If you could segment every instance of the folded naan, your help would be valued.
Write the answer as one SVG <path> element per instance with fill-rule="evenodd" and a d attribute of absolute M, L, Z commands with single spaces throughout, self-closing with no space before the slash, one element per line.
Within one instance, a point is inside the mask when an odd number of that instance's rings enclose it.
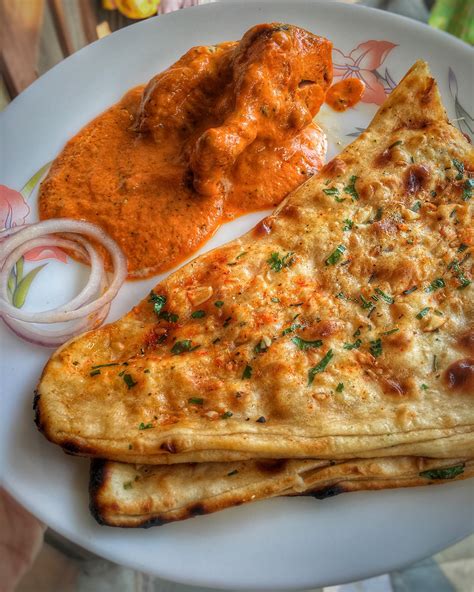
<path fill-rule="evenodd" d="M 446 459 L 440 460 L 410 457 L 391 458 L 361 459 L 336 463 L 332 461 L 293 460 L 253 461 L 230 463 L 203 463 L 177 464 L 168 466 L 146 465 L 138 466 L 110 461 L 93 460 L 91 464 L 90 485 L 90 510 L 99 523 L 112 526 L 133 527 L 149 527 L 213 512 L 226 508 L 267 498 L 284 495 L 312 495 L 320 500 L 344 492 L 439 484 L 474 476 L 474 460 Z"/>
<path fill-rule="evenodd" d="M 472 297 L 472 205 L 474 154 L 472 146 L 447 119 L 436 84 L 424 62 L 417 62 L 388 98 L 364 133 L 245 236 L 199 257 L 158 284 L 145 299 L 120 320 L 72 340 L 53 354 L 42 375 L 35 400 L 37 424 L 46 437 L 70 452 L 125 462 L 152 464 L 279 458 L 344 459 L 401 456 L 448 458 L 474 458 L 474 301 Z"/>

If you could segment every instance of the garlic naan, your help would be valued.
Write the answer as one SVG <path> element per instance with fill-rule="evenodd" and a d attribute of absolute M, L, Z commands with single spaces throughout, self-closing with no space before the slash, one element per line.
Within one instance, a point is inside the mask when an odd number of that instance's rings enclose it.
<path fill-rule="evenodd" d="M 147 465 L 138 466 L 110 461 L 93 460 L 91 464 L 90 483 L 90 510 L 99 523 L 113 526 L 145 528 L 209 513 L 261 499 L 284 495 L 311 495 L 320 499 L 351 491 L 372 490 L 446 483 L 454 479 L 462 479 L 474 476 L 474 461 L 459 459 L 431 459 L 411 457 L 360 459 L 342 462 L 303 460 L 250 461 L 233 463 L 196 463 L 167 466 Z"/>
<path fill-rule="evenodd" d="M 70 452 L 124 462 L 154 464 L 276 458 L 345 459 L 402 456 L 449 458 L 474 458 L 474 302 L 472 296 L 472 205 L 474 155 L 472 146 L 447 119 L 436 84 L 424 62 L 417 62 L 389 97 L 364 133 L 245 236 L 195 259 L 155 287 L 152 293 L 120 320 L 71 341 L 54 353 L 42 374 L 35 401 L 38 426 L 48 439 Z"/>

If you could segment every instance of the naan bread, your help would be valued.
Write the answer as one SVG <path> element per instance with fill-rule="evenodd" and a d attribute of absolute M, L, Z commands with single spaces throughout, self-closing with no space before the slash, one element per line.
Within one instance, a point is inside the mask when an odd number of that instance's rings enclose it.
<path fill-rule="evenodd" d="M 69 452 L 126 462 L 152 464 L 276 458 L 344 459 L 401 456 L 448 458 L 474 458 L 474 305 L 471 280 L 473 232 L 470 196 L 473 188 L 474 152 L 462 134 L 447 121 L 436 84 L 424 62 L 417 62 L 381 108 L 367 130 L 319 173 L 290 196 L 274 214 L 265 219 L 245 236 L 195 259 L 155 287 L 154 291 L 121 320 L 86 334 L 66 344 L 52 356 L 41 377 L 35 401 L 38 426 L 45 436 Z"/>
<path fill-rule="evenodd" d="M 149 527 L 213 512 L 226 508 L 280 495 L 313 495 L 319 499 L 350 491 L 383 489 L 445 483 L 454 479 L 463 479 L 474 475 L 474 460 L 450 459 L 439 460 L 409 457 L 360 459 L 337 463 L 329 461 L 295 460 L 253 461 L 230 463 L 198 463 L 167 466 L 145 465 L 137 466 L 109 461 L 93 460 L 91 464 L 90 495 L 90 510 L 99 523 L 112 526 L 133 527 Z"/>

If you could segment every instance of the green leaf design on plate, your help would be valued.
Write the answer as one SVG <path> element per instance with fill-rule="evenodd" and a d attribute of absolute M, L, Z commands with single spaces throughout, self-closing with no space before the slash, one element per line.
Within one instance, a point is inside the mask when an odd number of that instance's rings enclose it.
<path fill-rule="evenodd" d="M 13 273 L 13 269 L 10 273 L 7 284 L 7 287 L 10 298 L 11 299 L 16 287 L 16 280 L 14 272 Z"/>
<path fill-rule="evenodd" d="M 20 257 L 16 264 L 16 283 L 17 285 L 21 282 L 23 278 L 24 266 L 24 257 Z"/>
<path fill-rule="evenodd" d="M 31 177 L 20 191 L 20 192 L 26 200 L 31 194 L 33 190 L 39 181 L 50 165 L 52 161 L 50 161 L 42 167 Z"/>
<path fill-rule="evenodd" d="M 12 301 L 13 305 L 17 308 L 22 308 L 26 300 L 27 295 L 30 288 L 31 284 L 37 275 L 47 264 L 43 264 L 35 268 L 28 273 L 18 284 L 14 292 Z"/>
<path fill-rule="evenodd" d="M 7 290 L 11 301 L 17 286 L 22 279 L 23 275 L 24 259 L 25 258 L 21 257 L 12 269 L 7 283 Z"/>

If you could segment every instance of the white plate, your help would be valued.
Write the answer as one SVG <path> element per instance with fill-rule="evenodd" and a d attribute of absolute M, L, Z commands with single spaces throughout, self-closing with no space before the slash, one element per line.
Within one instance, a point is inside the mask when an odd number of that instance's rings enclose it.
<path fill-rule="evenodd" d="M 33 513 L 69 539 L 109 559 L 174 581 L 234 589 L 271 589 L 306 588 L 353 580 L 394 569 L 432 553 L 474 531 L 473 480 L 436 487 L 345 495 L 322 502 L 309 498 L 270 500 L 147 531 L 123 530 L 97 526 L 87 509 L 88 461 L 66 456 L 35 430 L 31 407 L 33 390 L 49 352 L 17 340 L 0 322 L 2 391 L 1 449 L 5 456 L 4 481 L 8 490 Z M 354 67 L 369 83 L 382 75 L 385 87 L 400 79 L 417 58 L 427 59 L 438 82 L 450 117 L 460 117 L 460 105 L 472 114 L 473 51 L 464 43 L 412 21 L 377 11 L 332 2 L 275 1 L 213 4 L 141 22 L 83 49 L 42 77 L 0 114 L 2 150 L 0 180 L 4 185 L 18 190 L 44 164 L 55 157 L 67 139 L 132 86 L 149 79 L 192 46 L 239 38 L 251 25 L 266 21 L 291 22 L 328 37 L 345 56 L 360 44 L 370 40 L 389 42 L 365 45 L 369 53 L 360 61 L 334 53 L 337 63 Z M 36 277 L 27 307 L 49 304 L 66 295 L 77 274 L 77 264 L 53 261 Z M 324 112 L 319 119 L 328 130 L 332 154 L 340 150 L 357 128 L 365 128 L 377 106 L 373 104 L 363 103 L 341 116 Z M 156 279 L 128 284 L 113 305 L 110 320 L 116 319 L 148 292 Z M 223 227 L 203 250 L 222 244 L 251 227 L 259 217 L 252 214 Z M 36 218 L 34 193 L 29 197 L 30 219 Z M 7 196 L 0 197 L 0 216 L 5 211 Z M 464 132 L 472 121 L 463 120 Z M 16 204 L 13 213 L 21 214 Z"/>

